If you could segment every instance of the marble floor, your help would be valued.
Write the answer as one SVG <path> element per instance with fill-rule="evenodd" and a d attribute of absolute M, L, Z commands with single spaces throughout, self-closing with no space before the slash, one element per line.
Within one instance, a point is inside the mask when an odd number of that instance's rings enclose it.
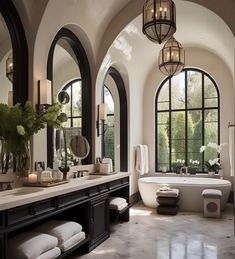
<path fill-rule="evenodd" d="M 199 213 L 184 213 L 182 212 L 175 216 L 156 215 L 155 210 L 147 208 L 138 202 L 130 211 L 131 217 L 130 222 L 119 224 L 111 224 L 111 237 L 88 254 L 81 256 L 74 254 L 68 258 L 71 259 L 131 259 L 220 259 L 235 259 L 235 240 L 233 232 L 233 220 L 232 205 L 228 205 L 226 209 L 223 213 L 221 219 L 211 219 L 205 218 Z"/>

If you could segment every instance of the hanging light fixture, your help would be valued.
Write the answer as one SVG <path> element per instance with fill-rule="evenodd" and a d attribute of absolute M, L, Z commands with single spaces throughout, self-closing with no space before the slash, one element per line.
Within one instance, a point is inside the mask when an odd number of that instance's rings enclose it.
<path fill-rule="evenodd" d="M 185 63 L 185 52 L 181 44 L 175 40 L 176 39 L 172 36 L 165 44 L 159 55 L 159 68 L 162 73 L 168 76 L 172 76 L 177 74 L 181 72 L 181 71 L 184 67 Z"/>
<path fill-rule="evenodd" d="M 13 53 L 11 52 L 8 57 L 6 61 L 6 75 L 10 82 L 13 83 Z"/>
<path fill-rule="evenodd" d="M 174 2 L 171 0 L 146 0 L 146 1 L 143 7 L 143 32 L 147 37 L 150 40 L 154 42 L 158 42 L 160 44 L 165 41 L 169 39 L 176 31 L 176 10 Z"/>

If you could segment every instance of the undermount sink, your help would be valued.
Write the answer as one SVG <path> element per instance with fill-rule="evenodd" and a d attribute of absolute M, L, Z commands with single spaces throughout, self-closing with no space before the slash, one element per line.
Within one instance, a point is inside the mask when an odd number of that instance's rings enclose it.
<path fill-rule="evenodd" d="M 81 180 L 93 180 L 102 178 L 102 176 L 96 175 L 89 175 L 82 177 L 76 179 Z"/>
<path fill-rule="evenodd" d="M 16 196 L 21 195 L 25 195 L 39 192 L 45 189 L 41 188 L 37 188 L 33 187 L 34 188 L 22 187 L 24 188 L 15 189 L 7 191 L 4 191 L 0 193 L 0 196 L 7 196 L 12 195 Z"/>

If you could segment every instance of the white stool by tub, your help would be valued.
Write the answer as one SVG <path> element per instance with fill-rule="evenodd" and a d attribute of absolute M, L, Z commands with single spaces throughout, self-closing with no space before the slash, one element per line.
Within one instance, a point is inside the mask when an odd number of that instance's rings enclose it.
<path fill-rule="evenodd" d="M 203 189 L 202 195 L 204 199 L 204 216 L 207 217 L 213 217 L 217 218 L 220 217 L 220 201 L 222 196 L 222 192 L 220 190 L 214 189 L 205 189 L 204 191 Z"/>

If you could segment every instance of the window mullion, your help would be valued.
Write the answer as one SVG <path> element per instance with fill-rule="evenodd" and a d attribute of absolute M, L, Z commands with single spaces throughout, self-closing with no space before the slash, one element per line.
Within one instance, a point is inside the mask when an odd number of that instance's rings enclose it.
<path fill-rule="evenodd" d="M 205 129 L 204 131 L 205 123 L 205 111 L 204 96 L 205 95 L 204 90 L 204 75 L 202 72 L 202 145 L 205 145 Z M 204 161 L 205 152 L 202 152 L 202 165 L 204 165 Z M 204 172 L 204 168 L 202 166 L 202 172 Z"/>
<path fill-rule="evenodd" d="M 188 95 L 187 88 L 187 79 L 188 73 L 187 75 L 187 70 L 185 70 L 185 164 L 188 165 L 188 109 L 187 111 L 188 107 L 187 100 L 188 100 L 187 95 Z"/>

